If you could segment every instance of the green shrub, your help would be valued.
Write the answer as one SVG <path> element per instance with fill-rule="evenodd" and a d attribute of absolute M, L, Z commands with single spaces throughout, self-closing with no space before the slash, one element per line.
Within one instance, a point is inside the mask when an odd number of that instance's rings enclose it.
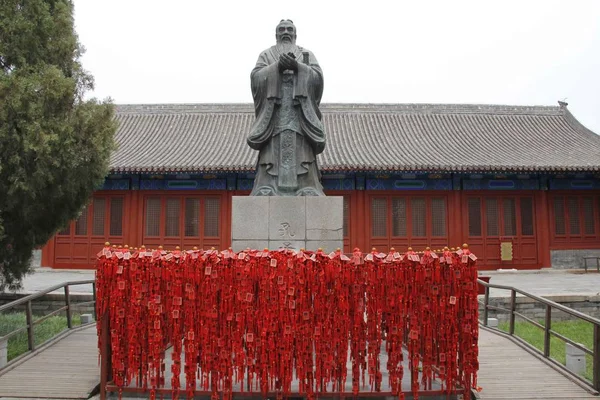
<path fill-rule="evenodd" d="M 63 315 L 55 315 L 40 323 L 34 326 L 34 342 L 36 347 L 51 339 L 63 331 L 67 329 L 67 318 Z M 26 314 L 22 312 L 0 314 L 0 336 L 6 335 L 20 328 L 26 327 Z M 12 360 L 28 351 L 28 338 L 27 331 L 24 331 L 12 337 L 8 341 L 8 361 Z M 72 314 L 72 326 L 80 325 L 80 318 L 79 314 Z M 34 314 L 34 321 L 42 317 Z"/>

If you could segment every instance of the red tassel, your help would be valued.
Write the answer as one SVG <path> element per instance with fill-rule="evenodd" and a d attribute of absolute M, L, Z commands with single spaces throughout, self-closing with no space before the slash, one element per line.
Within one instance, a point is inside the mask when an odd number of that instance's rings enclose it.
<path fill-rule="evenodd" d="M 374 392 L 382 391 L 381 350 L 383 345 L 388 356 L 387 369 L 392 394 L 403 399 L 403 344 L 407 345 L 412 394 L 417 398 L 419 391 L 431 389 L 434 380 L 439 380 L 445 393 L 453 393 L 459 384 L 466 392 L 477 384 L 478 356 L 477 279 L 476 258 L 467 248 L 453 252 L 446 250 L 439 256 L 428 248 L 421 256 L 410 250 L 403 255 L 392 249 L 387 255 L 374 250 L 366 255 L 356 248 L 350 258 L 341 253 L 246 250 L 242 252 L 206 250 L 175 251 L 115 249 L 107 246 L 98 255 L 96 280 L 99 347 L 103 336 L 102 322 L 107 314 L 109 319 L 112 373 L 115 385 L 121 390 L 130 385 L 150 390 L 150 398 L 165 385 L 165 350 L 171 345 L 172 397 L 178 398 L 182 389 L 190 399 L 198 389 L 230 400 L 236 383 L 245 391 L 276 392 L 278 397 L 290 397 L 293 380 L 298 380 L 300 394 L 312 399 L 324 392 L 344 392 L 347 376 L 346 361 L 351 361 L 352 392 L 356 397 L 366 384 Z M 180 375 L 183 370 L 186 380 L 185 388 L 181 388 Z"/>

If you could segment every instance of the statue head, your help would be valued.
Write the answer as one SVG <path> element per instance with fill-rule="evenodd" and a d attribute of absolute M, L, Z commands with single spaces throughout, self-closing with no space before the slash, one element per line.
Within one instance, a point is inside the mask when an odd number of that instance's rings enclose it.
<path fill-rule="evenodd" d="M 295 44 L 296 40 L 296 28 L 292 20 L 286 20 L 282 19 L 276 28 L 276 40 L 277 44 Z"/>

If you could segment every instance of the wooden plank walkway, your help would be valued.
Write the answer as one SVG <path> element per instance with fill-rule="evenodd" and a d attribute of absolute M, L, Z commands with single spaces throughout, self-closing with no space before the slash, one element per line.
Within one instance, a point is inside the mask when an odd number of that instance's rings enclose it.
<path fill-rule="evenodd" d="M 100 380 L 95 326 L 90 326 L 67 336 L 0 376 L 0 398 L 83 399 L 87 399 Z M 591 394 L 545 363 L 505 337 L 481 329 L 479 338 L 480 360 L 479 385 L 484 389 L 479 395 L 482 400 L 531 399 L 600 399 L 600 397 Z"/>
<path fill-rule="evenodd" d="M 0 397 L 21 398 L 64 399 L 88 399 L 92 390 L 100 383 L 100 370 L 98 362 L 98 357 L 96 327 L 92 326 L 74 332 L 46 348 L 0 376 Z"/>
<path fill-rule="evenodd" d="M 481 400 L 496 399 L 506 400 L 511 399 L 559 399 L 563 400 L 574 399 L 600 399 L 600 397 L 593 395 L 541 360 L 528 352 L 507 338 L 480 328 L 479 345 L 479 357 L 480 367 L 478 383 L 484 390 L 479 393 Z"/>

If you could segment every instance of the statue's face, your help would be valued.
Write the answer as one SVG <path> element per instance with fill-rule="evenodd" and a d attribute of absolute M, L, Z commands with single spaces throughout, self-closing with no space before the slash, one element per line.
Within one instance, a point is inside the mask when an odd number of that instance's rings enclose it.
<path fill-rule="evenodd" d="M 291 22 L 285 21 L 279 24 L 276 29 L 276 39 L 277 43 L 286 43 L 295 44 L 296 38 L 296 28 Z"/>

